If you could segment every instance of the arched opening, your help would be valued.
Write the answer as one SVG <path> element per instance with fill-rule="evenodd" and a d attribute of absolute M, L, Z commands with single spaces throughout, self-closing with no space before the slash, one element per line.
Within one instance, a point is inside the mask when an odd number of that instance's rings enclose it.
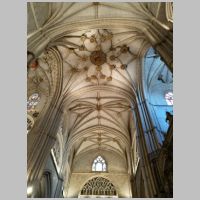
<path fill-rule="evenodd" d="M 83 187 L 79 195 L 79 198 L 116 198 L 118 197 L 117 192 L 115 187 L 108 179 L 101 177 L 95 177 L 87 182 Z"/>
<path fill-rule="evenodd" d="M 99 156 L 93 161 L 92 170 L 93 171 L 98 172 L 99 170 L 99 172 L 103 171 L 107 171 L 107 165 L 104 159 L 100 156 Z"/>

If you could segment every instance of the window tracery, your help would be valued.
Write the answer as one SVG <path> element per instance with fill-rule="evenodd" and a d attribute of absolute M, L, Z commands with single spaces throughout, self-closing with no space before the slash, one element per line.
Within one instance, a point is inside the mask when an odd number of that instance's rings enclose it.
<path fill-rule="evenodd" d="M 40 97 L 38 93 L 33 93 L 29 98 L 27 102 L 27 110 L 29 111 L 35 108 L 38 103 L 39 103 L 40 99 Z"/>
<path fill-rule="evenodd" d="M 113 184 L 108 180 L 102 177 L 95 177 L 87 182 L 82 189 L 80 194 L 83 195 L 87 195 L 104 196 L 117 196 L 117 193 L 115 188 Z"/>
<path fill-rule="evenodd" d="M 93 161 L 92 170 L 93 171 L 106 171 L 106 167 L 107 169 L 106 164 L 106 163 L 104 159 L 100 156 L 99 156 Z"/>
<path fill-rule="evenodd" d="M 171 92 L 167 92 L 165 95 L 165 99 L 168 105 L 173 105 L 173 93 Z"/>

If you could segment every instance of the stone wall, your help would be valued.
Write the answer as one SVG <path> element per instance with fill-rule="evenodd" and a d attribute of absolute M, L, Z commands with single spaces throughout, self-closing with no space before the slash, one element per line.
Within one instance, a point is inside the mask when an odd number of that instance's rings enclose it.
<path fill-rule="evenodd" d="M 102 177 L 106 178 L 112 182 L 112 183 L 115 187 L 119 197 L 131 197 L 131 193 L 130 178 L 129 174 L 127 172 L 127 166 L 124 158 L 114 152 L 103 150 L 100 151 L 92 151 L 82 154 L 75 159 L 73 163 L 71 177 L 69 187 L 67 193 L 66 191 L 67 197 L 78 197 L 79 194 L 82 188 L 87 181 L 95 177 Z M 105 172 L 93 172 L 92 169 L 93 160 L 99 155 L 103 157 L 103 159 L 105 159 L 107 166 L 107 171 Z"/>

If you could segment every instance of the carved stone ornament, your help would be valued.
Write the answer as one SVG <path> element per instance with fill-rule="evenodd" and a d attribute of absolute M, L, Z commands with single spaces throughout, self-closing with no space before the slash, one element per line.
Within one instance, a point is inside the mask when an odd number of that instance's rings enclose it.
<path fill-rule="evenodd" d="M 95 65 L 99 66 L 105 63 L 106 61 L 106 54 L 104 52 L 100 51 L 95 51 L 91 53 L 90 58 L 91 62 Z"/>

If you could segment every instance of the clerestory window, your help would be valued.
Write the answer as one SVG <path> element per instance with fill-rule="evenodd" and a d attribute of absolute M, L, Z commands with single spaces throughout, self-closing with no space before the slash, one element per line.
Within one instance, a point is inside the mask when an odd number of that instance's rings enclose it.
<path fill-rule="evenodd" d="M 106 171 L 107 168 L 105 160 L 100 156 L 98 156 L 94 161 L 92 167 L 92 171 Z"/>

